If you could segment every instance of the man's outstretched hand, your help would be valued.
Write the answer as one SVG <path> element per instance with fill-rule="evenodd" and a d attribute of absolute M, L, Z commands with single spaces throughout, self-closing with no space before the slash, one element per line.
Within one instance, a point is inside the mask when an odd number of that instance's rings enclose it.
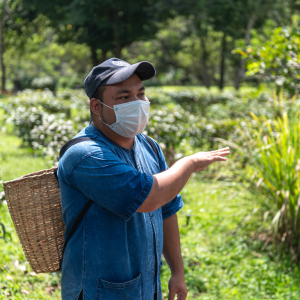
<path fill-rule="evenodd" d="M 177 300 L 185 300 L 187 296 L 188 291 L 186 286 L 185 279 L 183 274 L 175 275 L 175 274 L 170 277 L 168 288 L 169 286 L 169 293 L 168 300 L 172 300 L 176 299 L 175 297 L 177 294 Z"/>
<path fill-rule="evenodd" d="M 206 152 L 199 152 L 192 155 L 188 156 L 189 159 L 192 159 L 194 167 L 194 172 L 200 171 L 204 171 L 208 166 L 215 162 L 220 161 L 225 161 L 228 159 L 224 156 L 230 155 L 230 151 L 229 147 L 228 147 L 217 150 Z"/>

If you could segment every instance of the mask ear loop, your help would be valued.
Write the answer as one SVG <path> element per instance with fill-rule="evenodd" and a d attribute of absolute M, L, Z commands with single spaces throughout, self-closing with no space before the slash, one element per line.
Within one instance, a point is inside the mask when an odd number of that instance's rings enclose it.
<path fill-rule="evenodd" d="M 115 109 L 105 104 L 101 101 L 98 99 L 97 99 L 99 102 L 108 107 L 112 109 Z"/>
<path fill-rule="evenodd" d="M 103 122 L 102 123 L 108 126 L 108 127 L 112 126 L 108 124 L 103 121 L 99 115 L 99 119 Z M 105 104 L 101 101 L 98 99 L 97 99 L 99 102 L 108 107 L 112 109 L 113 109 L 113 108 Z"/>

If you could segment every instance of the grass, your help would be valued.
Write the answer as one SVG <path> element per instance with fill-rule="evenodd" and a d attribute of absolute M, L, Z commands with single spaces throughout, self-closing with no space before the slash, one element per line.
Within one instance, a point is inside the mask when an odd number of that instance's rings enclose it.
<path fill-rule="evenodd" d="M 229 299 L 300 299 L 300 273 L 297 266 L 293 264 L 288 256 L 278 256 L 271 244 L 262 252 L 263 241 L 257 233 L 261 230 L 261 220 L 260 207 L 256 205 L 255 197 L 237 185 L 233 185 L 204 181 L 205 173 L 201 176 L 197 175 L 192 177 L 182 192 L 185 205 L 178 215 L 180 226 L 182 251 L 185 267 L 186 280 L 189 291 L 188 299 L 218 300 Z M 8 232 L 7 241 L 0 239 L 0 299 L 61 299 L 60 292 L 60 272 L 48 274 L 34 274 L 26 260 L 16 234 L 8 212 L 7 206 L 3 203 L 0 207 L 0 221 L 4 223 Z M 7 133 L 0 132 L 0 161 L 1 179 L 6 181 L 34 171 L 50 167 L 42 157 L 35 157 L 29 148 L 22 148 L 20 139 Z M 170 272 L 165 262 L 161 274 L 164 299 L 167 299 L 167 288 Z"/>
<path fill-rule="evenodd" d="M 257 233 L 262 231 L 260 208 L 252 195 L 237 185 L 232 186 L 223 184 L 204 183 L 202 176 L 195 176 L 188 184 L 182 193 L 185 204 L 179 216 L 182 250 L 185 267 L 186 280 L 189 291 L 188 299 L 214 299 L 219 300 L 224 299 L 300 299 L 300 273 L 297 266 L 293 264 L 288 256 L 278 256 L 272 245 L 267 246 L 263 252 L 262 249 L 264 242 Z M 170 274 L 165 264 L 162 269 L 163 287 L 165 292 L 167 288 L 167 281 Z M 187 218 L 190 214 L 189 223 Z"/>

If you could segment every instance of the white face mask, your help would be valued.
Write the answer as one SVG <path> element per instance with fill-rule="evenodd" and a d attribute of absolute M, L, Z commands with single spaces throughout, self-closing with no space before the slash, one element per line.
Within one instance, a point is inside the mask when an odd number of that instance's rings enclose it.
<path fill-rule="evenodd" d="M 102 122 L 104 124 L 110 127 L 114 131 L 119 134 L 125 137 L 131 138 L 144 131 L 149 118 L 149 113 L 150 103 L 149 101 L 141 100 L 131 101 L 126 103 L 115 105 L 112 107 L 108 106 L 102 102 L 98 98 L 97 100 L 101 103 L 109 108 L 114 109 L 116 117 L 116 122 L 110 125 L 106 124 L 99 116 L 99 118 Z"/>

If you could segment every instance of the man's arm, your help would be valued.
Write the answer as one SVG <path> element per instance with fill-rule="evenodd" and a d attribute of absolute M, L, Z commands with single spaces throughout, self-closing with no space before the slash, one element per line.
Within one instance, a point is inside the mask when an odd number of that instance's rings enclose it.
<path fill-rule="evenodd" d="M 225 161 L 228 159 L 223 157 L 230 154 L 229 147 L 215 151 L 205 152 L 199 152 L 195 154 L 185 157 L 176 162 L 172 167 L 167 170 L 157 174 L 153 175 L 153 185 L 149 194 L 137 211 L 138 212 L 150 212 L 155 210 L 169 202 L 176 197 L 176 196 L 182 189 L 190 177 L 193 172 L 201 171 L 205 170 L 208 166 L 214 162 L 219 161 Z"/>
<path fill-rule="evenodd" d="M 187 296 L 187 288 L 185 283 L 183 262 L 181 254 L 180 242 L 180 238 L 178 226 L 177 215 L 175 214 L 170 217 L 163 220 L 163 254 L 171 270 L 171 277 L 169 281 L 169 295 L 168 300 L 173 300 L 177 294 L 177 298 L 181 300 L 185 300 Z"/>

